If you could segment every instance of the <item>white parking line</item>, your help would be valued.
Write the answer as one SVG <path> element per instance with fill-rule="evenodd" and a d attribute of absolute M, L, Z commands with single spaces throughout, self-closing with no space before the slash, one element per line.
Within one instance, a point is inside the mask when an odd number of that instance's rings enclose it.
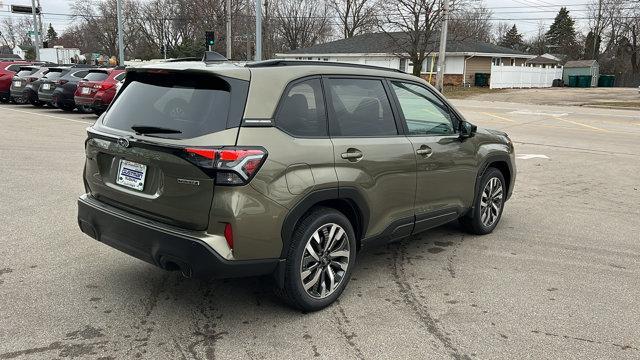
<path fill-rule="evenodd" d="M 86 125 L 90 125 L 94 123 L 94 122 L 78 120 L 57 116 L 46 114 L 41 113 L 22 110 L 15 109 L 4 106 L 0 106 L 0 109 L 8 110 L 16 112 L 29 114 L 34 115 L 43 116 L 57 119 L 66 120 L 72 122 L 81 123 Z"/>

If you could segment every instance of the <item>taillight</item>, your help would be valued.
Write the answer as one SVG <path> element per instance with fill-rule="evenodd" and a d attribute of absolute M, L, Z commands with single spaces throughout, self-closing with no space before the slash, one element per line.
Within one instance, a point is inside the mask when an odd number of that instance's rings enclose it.
<path fill-rule="evenodd" d="M 57 80 L 56 83 L 58 85 L 63 85 L 67 83 L 68 81 L 69 80 L 59 79 L 61 80 Z"/>
<path fill-rule="evenodd" d="M 266 159 L 267 155 L 265 149 L 251 148 L 235 148 L 205 149 L 207 148 L 186 148 L 187 159 L 199 167 L 214 172 L 216 185 L 243 185 L 248 183 L 258 171 Z"/>
<path fill-rule="evenodd" d="M 230 249 L 233 249 L 233 233 L 231 224 L 227 223 L 225 225 L 224 232 L 224 236 L 227 243 Z"/>
<path fill-rule="evenodd" d="M 115 85 L 112 83 L 102 82 L 104 83 L 100 84 L 99 89 L 105 91 L 103 90 L 107 90 L 113 87 Z"/>
<path fill-rule="evenodd" d="M 37 78 L 32 77 L 28 77 L 27 79 L 26 77 L 26 82 L 29 83 L 37 80 Z"/>

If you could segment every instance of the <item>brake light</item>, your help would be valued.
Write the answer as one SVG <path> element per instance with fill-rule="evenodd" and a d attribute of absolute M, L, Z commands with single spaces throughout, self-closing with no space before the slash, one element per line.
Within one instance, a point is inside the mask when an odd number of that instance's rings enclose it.
<path fill-rule="evenodd" d="M 28 77 L 27 79 L 26 77 L 26 82 L 29 83 L 37 80 L 37 78 L 32 77 Z"/>
<path fill-rule="evenodd" d="M 56 83 L 58 85 L 63 85 L 67 83 L 69 81 L 67 80 L 59 79 L 61 80 L 57 80 Z"/>
<path fill-rule="evenodd" d="M 186 148 L 187 159 L 199 167 L 208 171 L 213 171 L 216 185 L 243 185 L 249 182 L 258 171 L 266 159 L 267 154 L 264 149 L 250 148 L 225 148 L 217 149 L 195 148 Z"/>
<path fill-rule="evenodd" d="M 224 232 L 224 236 L 227 243 L 230 249 L 233 249 L 233 233 L 231 224 L 227 223 L 225 225 Z"/>
<path fill-rule="evenodd" d="M 102 82 L 104 83 L 100 84 L 99 89 L 105 91 L 103 90 L 107 90 L 113 87 L 115 85 L 112 83 Z"/>

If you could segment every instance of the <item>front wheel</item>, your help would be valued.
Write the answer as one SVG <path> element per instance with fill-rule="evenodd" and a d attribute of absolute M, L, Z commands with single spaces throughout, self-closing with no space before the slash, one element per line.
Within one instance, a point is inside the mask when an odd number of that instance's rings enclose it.
<path fill-rule="evenodd" d="M 349 281 L 356 257 L 356 246 L 354 230 L 351 224 L 344 214 L 334 209 L 321 207 L 313 210 L 306 216 L 296 228 L 292 236 L 292 241 L 287 254 L 284 287 L 276 291 L 291 305 L 304 311 L 316 311 L 324 308 L 332 303 L 339 297 Z"/>
<path fill-rule="evenodd" d="M 500 170 L 493 168 L 488 168 L 482 177 L 479 191 L 475 198 L 472 211 L 460 219 L 460 222 L 467 231 L 474 234 L 482 235 L 490 233 L 494 230 L 501 218 L 506 197 L 506 183 L 503 175 Z"/>

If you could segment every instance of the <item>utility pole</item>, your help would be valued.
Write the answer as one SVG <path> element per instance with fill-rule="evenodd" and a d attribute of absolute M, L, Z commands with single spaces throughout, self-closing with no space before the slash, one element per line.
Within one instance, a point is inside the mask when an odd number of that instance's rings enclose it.
<path fill-rule="evenodd" d="M 256 0 L 256 44 L 255 46 L 256 50 L 255 60 L 258 61 L 262 60 L 262 7 L 261 0 Z"/>
<path fill-rule="evenodd" d="M 44 46 L 44 31 L 42 23 L 42 11 L 40 11 L 37 13 L 38 17 L 38 23 L 40 35 L 41 36 L 40 39 L 41 43 L 38 45 L 42 45 L 43 48 Z M 36 0 L 36 5 L 38 9 L 42 9 L 41 8 L 40 0 Z"/>
<path fill-rule="evenodd" d="M 247 0 L 246 3 L 246 19 L 245 23 L 246 29 L 245 33 L 246 39 L 246 60 L 249 61 L 251 60 L 251 56 L 250 51 L 251 53 L 250 40 L 250 26 L 251 22 L 250 19 L 250 8 L 251 0 Z"/>
<path fill-rule="evenodd" d="M 36 5 L 35 0 L 32 0 L 32 11 L 33 21 L 34 37 L 35 37 L 34 41 L 34 45 L 36 60 L 39 61 L 40 59 L 40 53 L 39 49 L 40 45 L 40 38 L 37 19 L 36 12 Z"/>
<path fill-rule="evenodd" d="M 226 0 L 226 58 L 231 60 L 232 56 L 232 48 L 231 25 L 231 0 Z"/>
<path fill-rule="evenodd" d="M 602 0 L 598 0 L 598 14 L 597 19 L 596 26 L 593 33 L 594 40 L 593 43 L 593 59 L 596 60 L 599 52 L 598 45 L 598 39 L 599 35 L 600 27 L 602 12 Z"/>
<path fill-rule="evenodd" d="M 168 59 L 167 58 L 167 51 L 166 46 L 167 48 L 167 43 L 166 38 L 167 38 L 166 34 L 165 23 L 165 18 L 162 18 L 161 21 L 162 21 L 161 26 L 162 24 L 161 28 L 162 44 L 164 60 Z"/>
<path fill-rule="evenodd" d="M 438 54 L 438 58 L 437 81 L 436 86 L 437 90 L 441 93 L 443 92 L 443 88 L 445 68 L 445 59 L 447 36 L 448 27 L 449 11 L 449 0 L 443 0 L 443 19 L 440 40 L 440 45 Z"/>
<path fill-rule="evenodd" d="M 117 27 L 118 49 L 118 65 L 124 66 L 124 51 L 123 40 L 122 17 L 122 0 L 117 0 Z"/>

